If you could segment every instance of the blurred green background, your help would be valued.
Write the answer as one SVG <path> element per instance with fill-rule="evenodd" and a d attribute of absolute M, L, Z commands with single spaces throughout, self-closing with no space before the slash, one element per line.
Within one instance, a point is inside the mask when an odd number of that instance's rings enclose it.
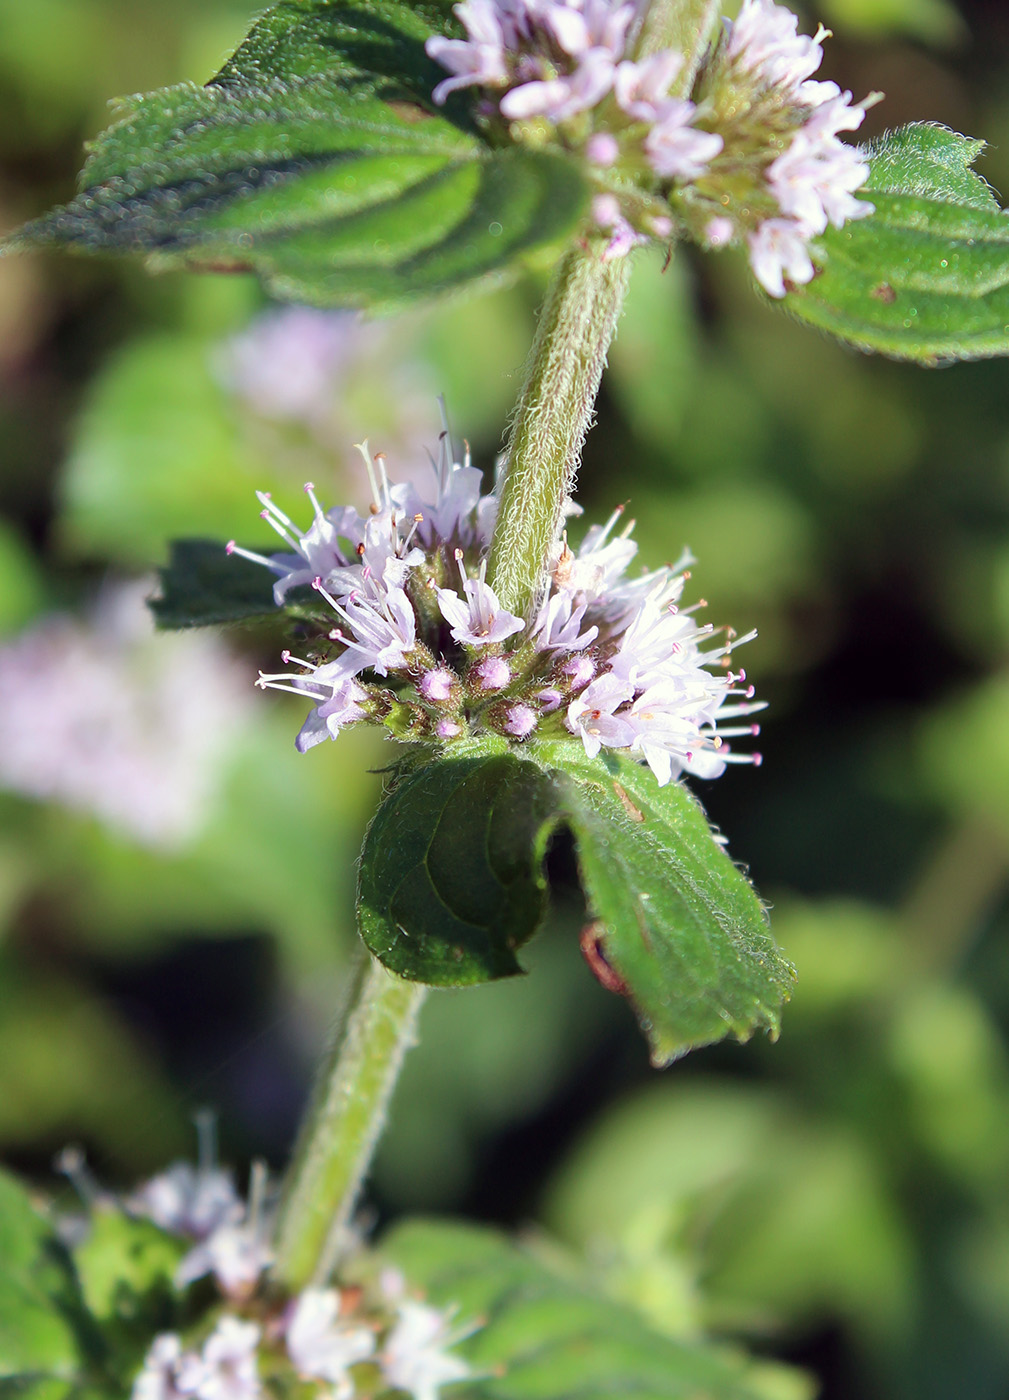
<path fill-rule="evenodd" d="M 744 664 L 768 701 L 763 765 L 696 788 L 773 908 L 773 926 L 801 977 L 779 1042 L 714 1048 L 656 1076 L 625 1006 L 596 985 L 577 954 L 578 905 L 563 894 L 520 982 L 430 998 L 378 1163 L 372 1197 L 380 1216 L 420 1207 L 547 1229 L 585 1256 L 596 1279 L 678 1336 L 707 1330 L 811 1367 L 829 1400 L 1009 1397 L 1009 365 L 998 362 L 925 372 L 844 352 L 757 302 L 739 256 L 640 260 L 581 477 L 590 519 L 628 500 L 645 560 L 656 565 L 690 543 L 712 619 L 760 629 Z M 284 1162 L 314 1059 L 342 993 L 351 950 L 354 856 L 388 750 L 365 734 L 297 756 L 298 701 L 251 692 L 257 666 L 275 669 L 277 635 L 152 639 L 138 601 L 173 534 L 265 541 L 253 490 L 269 489 L 294 512 L 306 478 L 331 502 L 363 498 L 352 443 L 367 435 L 396 471 L 414 470 L 438 432 L 437 392 L 483 467 L 492 466 L 541 289 L 531 284 L 382 323 L 279 314 L 245 278 L 149 278 L 136 266 L 40 257 L 0 261 L 0 710 L 0 1150 L 10 1164 L 55 1190 L 50 1158 L 69 1140 L 82 1142 L 100 1179 L 118 1187 L 193 1149 L 192 1111 L 213 1103 L 229 1160 Z M 71 193 L 83 142 L 104 123 L 109 96 L 211 75 L 251 19 L 241 0 L 0 0 L 0 221 L 9 228 Z M 982 173 L 1009 195 L 1009 9 L 1002 0 L 826 0 L 804 18 L 835 27 L 824 76 L 888 94 L 872 129 L 924 117 L 991 140 Z"/>

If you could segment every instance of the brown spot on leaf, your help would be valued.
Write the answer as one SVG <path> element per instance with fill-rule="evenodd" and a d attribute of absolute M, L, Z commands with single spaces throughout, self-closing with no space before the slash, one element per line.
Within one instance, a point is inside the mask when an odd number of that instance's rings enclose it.
<path fill-rule="evenodd" d="M 625 810 L 632 820 L 636 822 L 641 823 L 645 821 L 645 817 L 642 811 L 632 802 L 625 789 L 618 783 L 614 781 L 613 785 L 614 791 Z"/>
<path fill-rule="evenodd" d="M 603 926 L 598 920 L 588 924 L 582 929 L 579 941 L 581 952 L 597 981 L 607 990 L 625 996 L 630 993 L 626 984 L 609 962 L 603 951 L 602 944 Z"/>
<path fill-rule="evenodd" d="M 254 264 L 245 261 L 205 260 L 199 259 L 187 260 L 187 266 L 202 272 L 218 274 L 243 274 L 255 272 Z"/>
<path fill-rule="evenodd" d="M 431 114 L 418 105 L 402 100 L 391 100 L 386 104 L 399 119 L 408 123 L 415 124 L 430 119 Z"/>
<path fill-rule="evenodd" d="M 895 290 L 889 283 L 884 282 L 873 288 L 870 294 L 873 298 L 881 302 L 886 305 L 891 305 L 896 299 L 897 294 Z"/>

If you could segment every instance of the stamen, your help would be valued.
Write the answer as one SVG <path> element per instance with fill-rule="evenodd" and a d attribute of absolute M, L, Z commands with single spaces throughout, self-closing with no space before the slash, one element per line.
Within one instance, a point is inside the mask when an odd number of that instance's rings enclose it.
<path fill-rule="evenodd" d="M 320 503 L 315 493 L 315 488 L 314 483 L 306 482 L 303 489 L 308 496 L 313 507 L 315 521 L 321 525 L 325 524 L 325 516 Z"/>
<path fill-rule="evenodd" d="M 364 461 L 372 494 L 373 503 L 377 504 L 379 499 L 379 490 L 372 462 L 368 441 L 366 438 L 362 443 L 353 444 L 354 448 L 360 453 Z"/>
<path fill-rule="evenodd" d="M 602 548 L 605 544 L 611 532 L 623 514 L 626 508 L 626 504 L 621 504 L 616 507 L 611 515 L 602 528 L 601 532 L 596 543 L 593 548 L 592 552 Z"/>
<path fill-rule="evenodd" d="M 235 541 L 231 539 L 225 547 L 225 552 L 229 555 L 238 555 L 258 564 L 265 566 L 275 573 L 282 574 L 288 571 L 264 555 L 243 548 L 237 545 Z"/>
<path fill-rule="evenodd" d="M 198 1148 L 198 1173 L 202 1176 L 208 1175 L 215 1170 L 217 1163 L 217 1113 L 209 1107 L 203 1107 L 194 1112 L 193 1119 L 197 1134 Z"/>
<path fill-rule="evenodd" d="M 303 558 L 307 558 L 300 542 L 279 520 L 274 518 L 266 508 L 260 514 L 261 518 L 268 523 L 283 540 L 298 554 Z"/>
<path fill-rule="evenodd" d="M 281 508 L 274 503 L 271 493 L 257 490 L 256 495 L 260 502 L 270 514 L 296 534 L 300 534 L 297 525 L 286 514 Z"/>
<path fill-rule="evenodd" d="M 83 1149 L 78 1145 L 70 1145 L 61 1150 L 56 1156 L 53 1163 L 54 1169 L 68 1179 L 86 1206 L 93 1207 L 101 1198 L 103 1194 L 101 1188 L 87 1164 Z"/>
<path fill-rule="evenodd" d="M 266 1163 L 257 1158 L 252 1164 L 250 1173 L 249 1192 L 248 1221 L 254 1240 L 258 1243 L 264 1238 L 264 1207 L 268 1178 L 268 1169 Z"/>
<path fill-rule="evenodd" d="M 407 550 L 414 535 L 424 519 L 423 514 L 418 512 L 413 517 L 413 523 L 411 528 L 399 547 L 403 552 Z M 399 554 L 399 549 L 396 553 Z"/>
<path fill-rule="evenodd" d="M 374 461 L 378 472 L 381 490 L 381 504 L 384 509 L 389 509 L 391 505 L 390 489 L 386 467 L 386 455 L 383 451 L 374 455 Z"/>

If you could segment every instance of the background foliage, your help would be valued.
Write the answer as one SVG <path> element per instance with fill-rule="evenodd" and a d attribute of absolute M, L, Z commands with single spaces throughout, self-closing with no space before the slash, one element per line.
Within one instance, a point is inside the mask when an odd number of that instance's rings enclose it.
<path fill-rule="evenodd" d="M 774 932 L 800 972 L 780 1043 L 705 1050 L 656 1078 L 629 1010 L 593 981 L 575 949 L 580 910 L 562 901 L 523 981 L 433 995 L 396 1101 L 373 1192 L 377 1210 L 455 1209 L 493 1223 L 540 1223 L 590 1259 L 610 1289 L 679 1341 L 707 1328 L 812 1366 L 829 1397 L 1003 1397 L 1009 1381 L 1009 398 L 1000 361 L 926 372 L 844 352 L 753 299 L 741 261 L 730 256 L 638 265 L 582 477 L 582 500 L 594 517 L 629 499 L 645 558 L 657 563 L 691 544 L 713 619 L 761 629 L 745 663 L 771 705 L 762 741 L 765 767 L 694 786 L 774 907 Z M 261 696 L 241 732 L 199 834 L 170 855 L 143 847 L 91 818 L 5 793 L 0 803 L 0 1145 L 8 1162 L 49 1187 L 52 1152 L 77 1138 L 106 1182 L 122 1185 L 190 1148 L 192 1108 L 216 1103 L 228 1157 L 284 1160 L 314 1054 L 340 990 L 351 940 L 353 862 L 387 750 L 352 733 L 301 758 L 293 750 L 299 702 Z M 263 309 L 258 290 L 244 277 L 148 278 L 134 267 L 38 256 L 0 262 L 0 416 L 3 446 L 0 623 L 10 636 L 54 608 L 83 608 L 104 577 L 150 570 L 173 534 L 258 538 L 256 486 L 291 504 L 308 476 L 333 500 L 360 498 L 363 487 L 349 444 L 366 434 L 397 463 L 437 432 L 436 391 L 487 467 L 513 394 L 539 288 L 530 284 L 370 328 L 333 367 L 332 410 L 321 420 L 250 409 L 226 382 L 227 344 Z M 81 141 L 103 126 L 107 96 L 211 74 L 250 18 L 237 0 L 182 0 L 170 7 L 124 0 L 0 0 L 0 216 L 9 227 L 71 196 Z M 855 90 L 886 89 L 876 127 L 929 118 L 992 141 L 978 168 L 1005 197 L 1009 191 L 1009 18 L 999 0 L 832 0 L 817 14 L 837 29 L 830 74 Z M 269 630 L 249 629 L 237 642 L 249 679 L 277 650 Z"/>

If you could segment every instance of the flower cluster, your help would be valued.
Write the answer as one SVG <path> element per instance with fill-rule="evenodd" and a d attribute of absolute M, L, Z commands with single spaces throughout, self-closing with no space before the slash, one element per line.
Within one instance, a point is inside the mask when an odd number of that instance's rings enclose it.
<path fill-rule="evenodd" d="M 457 88 L 476 84 L 501 93 L 496 107 L 509 122 L 543 119 L 581 141 L 587 160 L 601 171 L 616 166 L 623 156 L 639 156 L 660 179 L 687 181 L 700 176 L 723 147 L 723 136 L 694 125 L 699 111 L 693 102 L 669 93 L 684 63 L 683 55 L 671 50 L 635 62 L 630 53 L 636 5 L 609 0 L 465 0 L 454 8 L 468 34 L 466 41 L 435 36 L 427 41 L 427 53 L 454 74 L 434 88 L 434 100 L 440 104 Z M 594 221 L 612 235 L 605 256 L 618 256 L 651 234 L 668 238 L 674 224 L 659 207 L 640 209 L 637 228 L 627 219 L 616 196 L 603 194 L 593 204 Z"/>
<path fill-rule="evenodd" d="M 603 257 L 622 256 L 636 244 L 686 231 L 710 248 L 746 242 L 754 275 L 772 296 L 784 296 L 787 281 L 803 284 L 815 275 L 808 242 L 828 227 L 872 213 L 872 205 L 854 198 L 870 173 L 860 153 L 837 139 L 841 132 L 857 130 L 867 110 L 834 83 L 811 80 L 822 59 L 822 27 L 812 38 L 798 33 L 796 16 L 773 0 L 746 0 L 699 71 L 691 96 L 670 93 L 685 64 L 684 55 L 670 49 L 635 58 L 637 10 L 624 0 L 465 0 L 454 8 L 467 38 L 431 37 L 426 51 L 452 74 L 432 92 L 439 104 L 458 88 L 475 85 L 488 90 L 487 115 L 498 113 L 510 123 L 547 122 L 567 148 L 581 151 L 599 191 L 591 204 L 594 224 L 608 235 Z"/>
<path fill-rule="evenodd" d="M 211 812 L 236 739 L 251 718 L 239 664 L 218 637 L 193 633 L 157 638 L 146 603 L 154 584 L 149 580 L 105 586 L 87 620 L 54 613 L 0 647 L 0 786 L 91 814 L 128 839 L 159 850 L 173 850 L 196 838 Z"/>
<path fill-rule="evenodd" d="M 131 1213 L 148 1217 L 166 1231 L 199 1242 L 184 1258 L 174 1281 L 180 1290 L 205 1273 L 213 1272 L 229 1307 L 200 1345 L 186 1346 L 178 1332 L 164 1332 L 155 1337 L 133 1385 L 131 1400 L 258 1400 L 264 1392 L 262 1370 L 273 1377 L 287 1370 L 327 1400 L 351 1400 L 356 1391 L 354 1367 L 371 1367 L 378 1384 L 366 1384 L 364 1394 L 391 1387 L 418 1400 L 437 1400 L 442 1386 L 471 1377 L 470 1365 L 450 1349 L 474 1329 L 454 1326 L 454 1308 L 439 1309 L 409 1296 L 401 1274 L 386 1270 L 372 1290 L 309 1287 L 288 1302 L 265 1305 L 255 1294 L 260 1275 L 271 1259 L 262 1228 L 262 1172 L 254 1175 L 248 1211 L 236 1191 L 230 1174 L 211 1165 L 177 1163 L 136 1191 L 125 1204 Z M 235 1247 L 244 1230 L 246 1246 Z"/>
<path fill-rule="evenodd" d="M 469 1333 L 453 1327 L 453 1313 L 407 1297 L 396 1301 L 392 1315 L 362 1315 L 355 1306 L 359 1290 L 308 1288 L 298 1295 L 279 1316 L 269 1318 L 265 1325 L 230 1314 L 223 1315 L 200 1347 L 185 1348 L 177 1332 L 160 1333 L 154 1340 L 133 1385 L 131 1400 L 258 1400 L 264 1393 L 261 1365 L 275 1375 L 286 1363 L 301 1381 L 316 1386 L 316 1394 L 329 1400 L 350 1400 L 357 1393 L 353 1367 L 372 1367 L 380 1389 L 395 1389 L 417 1400 L 437 1400 L 442 1386 L 471 1377 L 469 1364 L 449 1349 Z"/>
<path fill-rule="evenodd" d="M 838 133 L 857 130 L 878 93 L 857 104 L 836 83 L 813 80 L 823 58 L 822 41 L 830 33 L 821 27 L 813 37 L 798 34 L 796 16 L 771 0 L 745 0 L 736 21 L 727 27 L 727 38 L 708 76 L 710 108 L 737 113 L 739 92 L 748 92 L 749 110 L 740 125 L 739 157 L 749 150 L 759 177 L 756 199 L 743 217 L 726 217 L 724 195 L 729 184 L 716 169 L 708 195 L 712 216 L 705 234 L 717 246 L 744 232 L 755 277 L 773 297 L 784 296 L 786 276 L 794 285 L 810 282 L 815 271 L 809 252 L 809 241 L 827 229 L 874 213 L 872 203 L 854 197 L 869 177 L 869 166 L 858 150 L 840 142 Z"/>
<path fill-rule="evenodd" d="M 738 722 L 759 709 L 743 672 L 731 670 L 733 649 L 751 637 L 697 623 L 695 613 L 706 605 L 680 606 L 691 558 L 653 572 L 627 575 L 637 550 L 619 508 L 605 525 L 590 528 L 576 553 L 560 538 L 544 575 L 541 599 L 528 620 L 505 610 L 486 576 L 486 557 L 497 506 L 495 494 L 481 495 L 481 476 L 468 460 L 455 461 L 445 434 L 429 500 L 410 484 L 389 485 L 383 457 L 367 458 L 375 500 L 367 517 L 348 506 L 324 511 L 311 486 L 306 487 L 315 517 L 304 533 L 266 495 L 262 514 L 287 543 L 290 552 L 267 556 L 229 547 L 273 571 L 275 599 L 282 605 L 296 589 L 315 602 L 314 629 L 304 658 L 284 652 L 285 672 L 261 675 L 258 684 L 312 698 L 313 707 L 296 741 L 302 751 L 365 719 L 385 725 L 398 738 L 449 745 L 479 732 L 500 734 L 514 743 L 577 736 L 591 757 L 603 746 L 629 751 L 649 764 L 661 785 L 685 772 L 715 778 L 729 762 L 759 762 L 759 755 L 731 753 L 727 739 L 757 734 L 757 725 Z"/>

